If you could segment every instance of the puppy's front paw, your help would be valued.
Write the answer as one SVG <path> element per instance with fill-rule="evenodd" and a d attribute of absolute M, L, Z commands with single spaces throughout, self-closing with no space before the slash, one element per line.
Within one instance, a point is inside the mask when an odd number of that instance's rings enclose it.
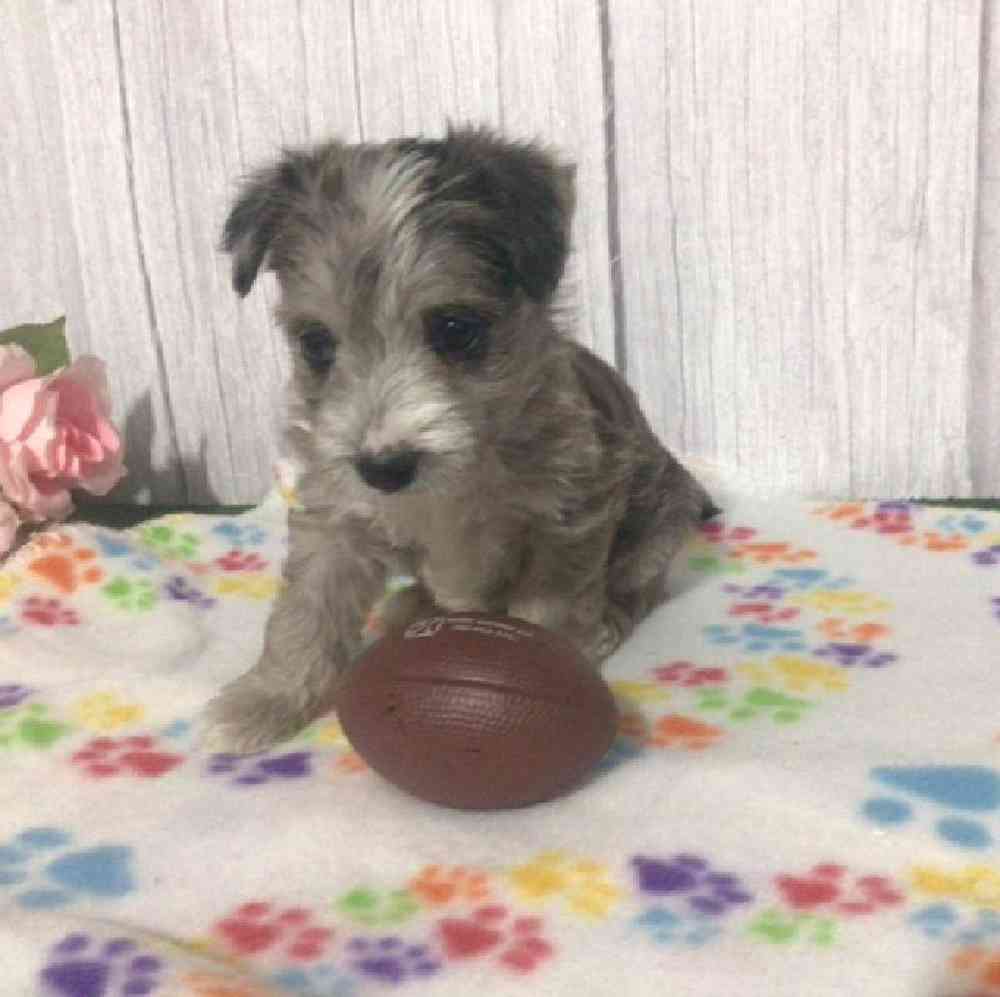
<path fill-rule="evenodd" d="M 282 695 L 265 692 L 251 684 L 238 681 L 224 689 L 207 706 L 200 720 L 197 739 L 200 749 L 208 753 L 248 754 L 266 749 L 294 734 L 305 725 L 306 720 L 292 702 Z"/>

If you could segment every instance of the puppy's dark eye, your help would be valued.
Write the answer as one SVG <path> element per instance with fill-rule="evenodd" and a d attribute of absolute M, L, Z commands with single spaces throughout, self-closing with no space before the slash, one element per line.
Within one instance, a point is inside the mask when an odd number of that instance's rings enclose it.
<path fill-rule="evenodd" d="M 331 332 L 328 328 L 320 323 L 313 322 L 306 325 L 299 331 L 299 347 L 303 357 L 310 369 L 317 373 L 327 373 L 331 368 L 335 360 L 336 344 Z"/>
<path fill-rule="evenodd" d="M 442 358 L 453 361 L 472 361 L 481 359 L 486 353 L 489 343 L 489 321 L 477 313 L 465 311 L 438 311 L 427 316 L 425 323 L 429 346 Z"/>

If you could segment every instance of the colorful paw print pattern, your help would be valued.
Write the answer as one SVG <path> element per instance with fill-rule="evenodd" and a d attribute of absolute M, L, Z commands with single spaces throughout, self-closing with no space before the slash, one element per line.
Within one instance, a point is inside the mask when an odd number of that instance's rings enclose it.
<path fill-rule="evenodd" d="M 203 525 L 196 515 L 167 516 L 123 533 L 75 526 L 36 534 L 18 556 L 18 568 L 0 569 L 0 638 L 32 628 L 52 630 L 85 626 L 108 612 L 138 617 L 155 612 L 163 604 L 181 604 L 202 612 L 215 608 L 223 600 L 263 602 L 274 597 L 281 584 L 273 551 L 283 549 L 284 537 L 276 537 L 274 529 L 236 518 L 211 517 L 214 525 Z"/>
<path fill-rule="evenodd" d="M 722 599 L 722 618 L 701 625 L 708 661 L 668 660 L 647 670 L 645 676 L 611 684 L 623 712 L 618 742 L 603 766 L 608 769 L 627 764 L 651 750 L 701 752 L 723 744 L 744 729 L 795 727 L 852 690 L 866 675 L 898 663 L 899 655 L 890 647 L 893 631 L 886 618 L 892 607 L 888 600 L 861 587 L 859 580 L 823 567 L 815 551 L 760 537 L 756 528 L 711 523 L 704 527 L 689 557 L 689 567 L 714 578 Z"/>
<path fill-rule="evenodd" d="M 978 755 L 971 729 L 961 753 L 863 757 L 847 790 L 837 781 L 823 797 L 823 834 L 762 852 L 772 828 L 743 823 L 743 806 L 706 798 L 722 836 L 699 838 L 681 809 L 653 823 L 642 809 L 615 811 L 615 838 L 595 847 L 589 821 L 532 825 L 533 813 L 483 823 L 488 841 L 505 819 L 529 829 L 518 846 L 492 856 L 441 841 L 442 814 L 432 840 L 417 821 L 402 824 L 391 866 L 380 861 L 395 845 L 375 820 L 380 845 L 342 862 L 336 839 L 306 879 L 248 872 L 289 824 L 323 838 L 309 805 L 322 799 L 335 833 L 338 806 L 365 807 L 378 783 L 332 716 L 320 718 L 286 744 L 249 756 L 197 752 L 192 708 L 170 716 L 125 664 L 95 681 L 70 674 L 57 688 L 49 673 L 5 670 L 0 676 L 0 780 L 12 773 L 17 799 L 52 791 L 67 807 L 20 823 L 10 814 L 0 839 L 0 908 L 50 925 L 30 967 L 38 992 L 49 997 L 340 997 L 445 988 L 454 993 L 558 991 L 560 969 L 607 946 L 660 967 L 669 983 L 671 966 L 737 957 L 766 971 L 807 958 L 850 958 L 874 939 L 906 939 L 953 976 L 955 993 L 1000 996 L 1000 722 L 988 728 Z M 649 772 L 650 813 L 683 777 L 713 775 L 773 751 L 776 762 L 809 757 L 816 723 L 870 693 L 889 704 L 917 669 L 889 594 L 807 543 L 776 538 L 749 524 L 707 525 L 691 551 L 689 565 L 712 604 L 711 614 L 691 622 L 680 653 L 665 628 L 663 645 L 611 680 L 621 711 L 618 738 L 588 788 L 600 813 L 600 781 L 640 793 Z M 95 623 L 126 630 L 181 618 L 209 628 L 216 613 L 261 620 L 281 584 L 282 527 L 245 517 L 177 516 L 122 532 L 70 528 L 39 535 L 10 568 L 0 570 L 0 643 L 71 647 Z M 902 502 L 823 507 L 817 531 L 827 537 L 849 527 L 897 557 L 953 555 L 981 584 L 1000 563 L 1000 533 L 981 515 L 922 510 Z M 157 890 L 172 890 L 159 849 L 188 816 L 183 794 L 212 806 L 191 854 L 219 856 L 227 886 L 200 891 L 190 919 L 160 925 Z M 850 843 L 868 838 L 878 861 L 862 862 Z M 109 829 L 103 808 L 136 817 Z M 154 848 L 141 834 L 153 822 L 163 831 Z M 308 839 L 289 834 L 289 855 Z M 1000 589 L 989 610 L 1000 621 Z M 162 936 L 130 931 L 138 923 Z"/>
<path fill-rule="evenodd" d="M 745 858 L 741 867 L 692 853 L 634 855 L 622 863 L 608 864 L 550 851 L 506 869 L 427 866 L 402 883 L 370 883 L 342 891 L 329 902 L 305 905 L 264 898 L 249 900 L 220 915 L 202 934 L 164 946 L 129 938 L 95 939 L 80 931 L 55 939 L 38 974 L 46 993 L 77 996 L 151 992 L 162 980 L 195 979 L 177 960 L 178 952 L 209 959 L 233 977 L 202 976 L 207 992 L 239 995 L 270 992 L 238 989 L 246 979 L 294 993 L 351 994 L 446 976 L 458 982 L 467 969 L 515 978 L 535 976 L 574 954 L 553 939 L 553 926 L 562 922 L 561 936 L 585 947 L 590 931 L 659 949 L 683 950 L 727 943 L 768 949 L 844 947 L 851 938 L 864 938 L 869 925 L 912 931 L 929 944 L 981 950 L 1000 946 L 1000 872 L 972 866 L 957 875 L 931 868 L 914 869 L 908 880 L 832 861 L 766 874 Z M 66 848 L 71 842 L 40 828 L 12 846 L 26 851 Z M 581 894 L 590 898 L 583 904 L 572 903 Z M 989 893 L 975 899 L 989 880 Z"/>

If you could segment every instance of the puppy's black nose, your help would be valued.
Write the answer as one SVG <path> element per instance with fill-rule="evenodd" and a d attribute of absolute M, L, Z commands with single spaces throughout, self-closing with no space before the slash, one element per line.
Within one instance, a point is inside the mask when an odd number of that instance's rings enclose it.
<path fill-rule="evenodd" d="M 380 454 L 362 453 L 356 464 L 359 475 L 369 486 L 387 493 L 396 492 L 410 485 L 416 476 L 419 454 L 414 451 L 396 451 Z"/>

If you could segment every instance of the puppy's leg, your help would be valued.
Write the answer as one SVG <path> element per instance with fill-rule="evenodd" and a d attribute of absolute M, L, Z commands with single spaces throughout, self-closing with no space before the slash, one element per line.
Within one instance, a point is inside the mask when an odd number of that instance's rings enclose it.
<path fill-rule="evenodd" d="M 613 522 L 602 516 L 600 525 L 582 534 L 574 531 L 572 537 L 560 536 L 558 532 L 532 537 L 530 554 L 524 571 L 515 584 L 508 603 L 509 614 L 563 634 L 578 646 L 587 658 L 596 665 L 611 653 L 622 638 L 616 633 L 609 632 L 606 623 L 607 608 L 606 565 L 614 529 Z"/>
<path fill-rule="evenodd" d="M 657 445 L 651 452 L 655 472 L 638 474 L 634 483 L 629 504 L 610 550 L 607 577 L 608 603 L 606 617 L 609 628 L 617 629 L 623 641 L 641 620 L 668 598 L 667 576 L 673 559 L 695 532 L 699 523 L 718 511 L 700 484 L 669 454 Z"/>
<path fill-rule="evenodd" d="M 255 667 L 224 688 L 208 706 L 202 720 L 201 745 L 208 751 L 243 753 L 264 749 L 293 734 L 332 707 L 338 680 L 360 649 L 365 615 L 382 591 L 386 574 L 384 551 L 369 536 L 363 524 L 341 523 L 332 528 L 316 521 L 307 512 L 290 515 L 290 550 L 285 570 L 286 586 L 276 601 L 266 628 L 263 652 Z"/>

